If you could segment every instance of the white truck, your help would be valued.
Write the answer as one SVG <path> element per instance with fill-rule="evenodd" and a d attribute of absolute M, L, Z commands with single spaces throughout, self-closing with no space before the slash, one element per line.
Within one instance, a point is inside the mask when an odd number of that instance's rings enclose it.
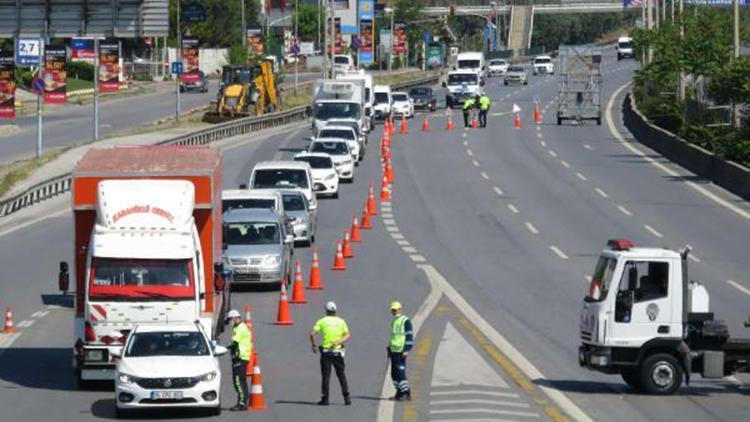
<path fill-rule="evenodd" d="M 482 81 L 485 79 L 486 69 L 484 54 L 480 52 L 465 52 L 457 54 L 456 65 L 454 70 L 467 71 L 472 71 L 476 73 Z"/>
<path fill-rule="evenodd" d="M 353 120 L 357 122 L 361 133 L 365 132 L 370 124 L 365 112 L 365 82 L 361 80 L 342 80 L 322 79 L 316 81 L 314 88 L 313 113 L 312 129 L 315 136 L 331 119 L 342 120 Z"/>
<path fill-rule="evenodd" d="M 358 70 L 336 75 L 336 80 L 349 81 L 363 81 L 365 92 L 364 90 L 365 115 L 367 119 L 366 131 L 368 132 L 372 130 L 372 123 L 374 119 L 374 103 L 373 80 L 372 75 L 366 72 L 362 69 Z"/>
<path fill-rule="evenodd" d="M 687 274 L 689 247 L 679 251 L 661 248 L 636 247 L 632 241 L 618 239 L 608 241 L 608 247 L 601 254 L 595 268 L 588 295 L 584 298 L 580 318 L 580 331 L 579 364 L 589 369 L 610 374 L 620 374 L 628 385 L 647 394 L 666 395 L 677 391 L 684 379 L 689 384 L 690 373 L 700 373 L 704 379 L 720 378 L 739 372 L 750 372 L 750 339 L 731 338 L 726 323 L 715 318 L 709 307 L 709 296 L 705 287 L 698 282 L 689 280 Z"/>
<path fill-rule="evenodd" d="M 449 72 L 442 86 L 447 89 L 446 98 L 446 107 L 451 108 L 456 106 L 461 107 L 463 103 L 467 98 L 482 94 L 484 82 L 474 70 L 456 70 Z"/>
<path fill-rule="evenodd" d="M 618 38 L 617 45 L 616 44 L 617 59 L 618 61 L 624 58 L 634 58 L 633 41 L 631 37 L 624 36 Z"/>

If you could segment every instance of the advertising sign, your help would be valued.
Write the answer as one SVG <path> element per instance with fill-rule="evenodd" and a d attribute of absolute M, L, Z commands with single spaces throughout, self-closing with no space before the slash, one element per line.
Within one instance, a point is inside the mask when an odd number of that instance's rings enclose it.
<path fill-rule="evenodd" d="M 11 119 L 15 118 L 15 64 L 12 56 L 0 56 L 0 118 L 6 118 Z"/>
<path fill-rule="evenodd" d="M 48 46 L 45 50 L 44 79 L 44 97 L 45 103 L 63 103 L 67 102 L 66 90 L 67 82 L 67 77 L 66 60 L 67 56 L 65 47 L 52 47 Z"/>
<path fill-rule="evenodd" d="M 41 46 L 42 44 L 40 39 L 36 38 L 18 38 L 16 41 L 15 55 L 16 53 L 15 61 L 17 64 L 25 66 L 28 65 L 40 65 Z"/>
<path fill-rule="evenodd" d="M 199 66 L 199 54 L 198 39 L 194 37 L 183 37 L 182 41 L 181 56 L 184 66 L 182 75 L 181 76 L 182 83 L 196 83 L 200 81 Z"/>
<path fill-rule="evenodd" d="M 70 43 L 71 53 L 71 60 L 76 61 L 85 59 L 89 59 L 93 60 L 95 57 L 95 51 L 94 40 L 90 38 L 72 38 Z"/>
<path fill-rule="evenodd" d="M 358 62 L 364 64 L 371 64 L 374 60 L 374 39 L 375 30 L 374 26 L 375 4 L 374 0 L 360 0 L 359 5 L 359 39 L 360 43 L 358 51 L 359 57 Z"/>
<path fill-rule="evenodd" d="M 380 48 L 381 54 L 390 52 L 391 42 L 391 33 L 389 29 L 380 29 Z"/>
<path fill-rule="evenodd" d="M 204 22 L 206 19 L 206 12 L 203 6 L 199 4 L 188 4 L 183 6 L 182 7 L 182 11 L 183 21 L 188 23 L 197 22 Z"/>
<path fill-rule="evenodd" d="M 439 69 L 442 65 L 442 50 L 440 44 L 435 43 L 428 45 L 426 51 L 426 55 L 427 67 L 432 70 Z"/>
<path fill-rule="evenodd" d="M 115 40 L 107 40 L 100 43 L 99 48 L 99 92 L 119 92 L 119 76 L 120 72 L 119 57 L 119 43 Z"/>
<path fill-rule="evenodd" d="M 407 41 L 406 32 L 406 23 L 400 22 L 394 24 L 394 31 L 393 52 L 397 54 L 402 54 L 406 52 Z"/>
<path fill-rule="evenodd" d="M 299 54 L 307 56 L 308 55 L 313 55 L 314 53 L 314 43 L 312 42 L 300 42 L 299 45 L 300 49 Z"/>
<path fill-rule="evenodd" d="M 246 44 L 250 53 L 261 57 L 264 53 L 264 41 L 263 37 L 262 28 L 258 26 L 259 27 L 249 27 L 246 31 Z"/>

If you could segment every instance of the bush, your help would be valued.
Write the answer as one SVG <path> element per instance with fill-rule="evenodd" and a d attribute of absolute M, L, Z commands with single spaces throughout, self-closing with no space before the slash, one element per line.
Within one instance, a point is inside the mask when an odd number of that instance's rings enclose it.
<path fill-rule="evenodd" d="M 74 78 L 93 82 L 94 78 L 94 66 L 90 64 L 85 62 L 75 61 L 67 61 L 67 68 L 68 76 Z"/>

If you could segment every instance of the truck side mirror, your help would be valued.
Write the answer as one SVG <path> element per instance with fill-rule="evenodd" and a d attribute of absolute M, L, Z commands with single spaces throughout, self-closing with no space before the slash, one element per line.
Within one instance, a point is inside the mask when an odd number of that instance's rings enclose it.
<path fill-rule="evenodd" d="M 69 287 L 69 264 L 65 261 L 60 261 L 59 265 L 58 286 L 63 295 L 67 294 Z"/>
<path fill-rule="evenodd" d="M 248 189 L 248 188 L 247 184 L 240 184 L 239 187 L 239 189 Z"/>
<path fill-rule="evenodd" d="M 634 291 L 637 289 L 638 275 L 638 271 L 636 267 L 631 267 L 628 271 L 628 290 L 630 291 Z"/>
<path fill-rule="evenodd" d="M 218 262 L 214 263 L 214 273 L 217 274 L 223 274 L 224 272 L 224 264 L 221 262 Z"/>

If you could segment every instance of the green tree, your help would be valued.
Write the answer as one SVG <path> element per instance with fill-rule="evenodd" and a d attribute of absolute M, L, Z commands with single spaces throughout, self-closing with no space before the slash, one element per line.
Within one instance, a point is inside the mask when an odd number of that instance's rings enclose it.
<path fill-rule="evenodd" d="M 714 76 L 709 84 L 709 94 L 717 103 L 724 104 L 734 103 L 739 104 L 746 103 L 750 103 L 750 61 L 746 60 L 737 60 L 715 72 Z"/>
<path fill-rule="evenodd" d="M 325 20 L 325 12 L 323 8 L 319 8 L 311 4 L 300 2 L 298 6 L 299 19 L 298 24 L 298 33 L 301 41 L 316 41 L 318 38 L 319 29 L 318 28 L 318 21 L 323 25 Z"/>
<path fill-rule="evenodd" d="M 200 40 L 200 45 L 206 47 L 224 48 L 242 43 L 241 8 L 243 1 L 245 5 L 245 18 L 247 26 L 259 25 L 260 0 L 193 0 L 188 1 L 176 0 L 169 0 L 170 19 L 170 45 L 176 45 L 176 22 L 177 2 L 180 1 L 180 6 L 190 3 L 202 5 L 206 12 L 206 21 L 197 23 L 189 23 L 181 22 L 181 30 L 184 34 L 188 29 L 191 34 Z"/>

